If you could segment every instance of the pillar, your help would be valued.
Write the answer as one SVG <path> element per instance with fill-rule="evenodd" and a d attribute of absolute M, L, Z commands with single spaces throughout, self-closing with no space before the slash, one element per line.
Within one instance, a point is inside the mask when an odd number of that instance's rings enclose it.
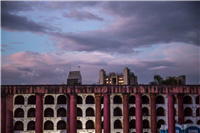
<path fill-rule="evenodd" d="M 6 131 L 6 95 L 2 94 L 1 97 L 1 133 L 5 133 Z"/>
<path fill-rule="evenodd" d="M 75 94 L 70 94 L 70 133 L 77 133 L 77 95 Z"/>
<path fill-rule="evenodd" d="M 95 133 L 101 133 L 102 132 L 101 125 L 101 94 L 95 94 L 95 112 L 96 110 L 95 115 Z"/>
<path fill-rule="evenodd" d="M 127 94 L 123 94 L 123 133 L 129 133 L 129 105 L 128 107 L 129 103 L 128 105 L 129 98 L 129 95 Z"/>
<path fill-rule="evenodd" d="M 183 102 L 183 94 L 177 94 L 178 102 L 178 123 L 180 124 L 184 124 L 184 115 Z"/>
<path fill-rule="evenodd" d="M 150 94 L 151 104 L 151 133 L 157 133 L 157 126 L 156 111 L 156 94 Z"/>
<path fill-rule="evenodd" d="M 43 124 L 44 126 L 43 121 L 44 114 L 43 105 L 43 98 L 44 94 L 40 93 L 36 93 L 35 96 L 36 94 L 36 107 L 35 122 L 35 133 L 43 133 Z"/>
<path fill-rule="evenodd" d="M 175 133 L 175 119 L 174 116 L 175 118 L 174 113 L 174 98 L 173 94 L 168 94 L 168 132 L 171 133 Z"/>
<path fill-rule="evenodd" d="M 200 93 L 199 95 L 199 118 L 200 116 Z"/>
<path fill-rule="evenodd" d="M 110 133 L 110 95 L 108 94 L 104 94 L 104 111 L 103 109 L 104 113 L 104 122 L 103 123 L 104 133 Z"/>
<path fill-rule="evenodd" d="M 67 96 L 67 121 L 66 125 L 67 123 L 66 128 L 66 132 L 69 133 L 70 133 L 70 95 L 69 94 L 65 95 Z"/>
<path fill-rule="evenodd" d="M 142 116 L 142 101 L 141 94 L 135 94 L 136 100 L 136 133 L 143 133 L 143 129 Z"/>
<path fill-rule="evenodd" d="M 7 95 L 6 100 L 6 133 L 13 133 L 13 95 Z"/>

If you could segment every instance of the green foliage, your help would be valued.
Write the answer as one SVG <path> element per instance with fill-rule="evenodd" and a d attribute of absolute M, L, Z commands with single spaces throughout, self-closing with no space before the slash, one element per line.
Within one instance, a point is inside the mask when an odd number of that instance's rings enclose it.
<path fill-rule="evenodd" d="M 150 85 L 162 85 L 160 84 L 165 85 L 177 85 L 178 84 L 177 80 L 171 77 L 168 78 L 170 79 L 164 80 L 163 79 L 160 75 L 154 75 L 154 81 L 149 82 Z"/>

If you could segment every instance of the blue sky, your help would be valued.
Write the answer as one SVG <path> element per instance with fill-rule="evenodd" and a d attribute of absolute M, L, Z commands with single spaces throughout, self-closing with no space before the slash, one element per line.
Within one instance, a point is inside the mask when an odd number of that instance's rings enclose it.
<path fill-rule="evenodd" d="M 80 68 L 83 80 L 83 84 L 90 84 L 98 82 L 100 69 L 104 69 L 107 73 L 112 72 L 122 73 L 124 67 L 129 67 L 132 72 L 137 76 L 139 84 L 147 84 L 153 80 L 153 76 L 156 72 L 163 77 L 172 76 L 186 75 L 187 84 L 199 84 L 199 6 L 200 2 L 135 2 L 137 1 L 122 2 L 118 1 L 114 2 L 103 2 L 92 1 L 76 2 L 32 1 L 15 1 L 13 2 L 2 2 L 1 5 L 2 10 L 1 15 L 1 57 L 2 61 L 1 68 L 1 72 L 2 84 L 60 84 L 66 81 L 69 71 L 69 67 L 72 70 L 78 70 L 78 66 L 82 66 Z"/>

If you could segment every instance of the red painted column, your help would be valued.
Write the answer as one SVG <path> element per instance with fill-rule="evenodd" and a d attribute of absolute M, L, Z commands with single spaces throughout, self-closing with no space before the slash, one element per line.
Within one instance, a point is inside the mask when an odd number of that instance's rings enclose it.
<path fill-rule="evenodd" d="M 199 95 L 199 118 L 200 116 L 200 93 Z"/>
<path fill-rule="evenodd" d="M 1 133 L 5 133 L 6 131 L 6 96 L 7 95 L 3 94 L 1 96 Z"/>
<path fill-rule="evenodd" d="M 173 94 L 168 94 L 168 132 L 171 133 L 175 133 L 175 119 L 174 116 L 175 118 L 174 113 L 174 98 Z"/>
<path fill-rule="evenodd" d="M 128 104 L 129 95 L 127 94 L 123 94 L 123 133 L 129 133 L 129 105 L 128 107 L 129 103 Z"/>
<path fill-rule="evenodd" d="M 36 94 L 36 112 L 35 117 L 36 115 L 35 122 L 35 133 L 43 133 L 43 119 L 44 115 L 43 111 L 44 113 L 43 108 L 43 98 L 44 94 L 40 93 L 36 93 L 35 96 Z"/>
<path fill-rule="evenodd" d="M 156 111 L 156 95 L 154 94 L 150 94 L 151 104 L 151 133 L 157 133 L 157 126 Z"/>
<path fill-rule="evenodd" d="M 184 116 L 183 103 L 183 94 L 177 94 L 178 102 L 178 123 L 183 124 L 184 124 Z"/>
<path fill-rule="evenodd" d="M 101 133 L 102 132 L 101 125 L 101 94 L 95 94 L 95 112 L 96 110 L 95 115 L 95 133 Z"/>
<path fill-rule="evenodd" d="M 135 94 L 136 100 L 136 133 L 143 133 L 143 129 L 142 116 L 142 103 L 141 94 Z"/>
<path fill-rule="evenodd" d="M 70 94 L 70 133 L 77 133 L 77 95 L 75 94 Z"/>
<path fill-rule="evenodd" d="M 104 133 L 110 133 L 110 95 L 108 94 L 104 94 L 104 111 L 103 109 L 104 113 L 103 111 L 104 115 L 104 120 L 103 125 L 104 129 Z"/>
<path fill-rule="evenodd" d="M 13 95 L 7 95 L 6 100 L 6 133 L 13 133 Z"/>
<path fill-rule="evenodd" d="M 67 94 L 67 123 L 66 127 L 67 133 L 70 133 L 70 96 L 71 95 Z"/>

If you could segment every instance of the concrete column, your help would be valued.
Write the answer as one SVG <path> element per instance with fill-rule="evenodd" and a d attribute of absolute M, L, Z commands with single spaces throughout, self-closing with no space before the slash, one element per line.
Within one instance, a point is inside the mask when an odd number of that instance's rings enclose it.
<path fill-rule="evenodd" d="M 13 95 L 7 95 L 6 100 L 6 133 L 13 133 Z"/>
<path fill-rule="evenodd" d="M 66 127 L 67 133 L 70 133 L 70 96 L 71 95 L 67 94 L 67 123 Z"/>
<path fill-rule="evenodd" d="M 177 94 L 178 102 L 178 123 L 183 124 L 184 124 L 184 115 L 183 102 L 183 94 Z"/>
<path fill-rule="evenodd" d="M 70 94 L 70 133 L 77 133 L 77 95 L 75 94 Z"/>
<path fill-rule="evenodd" d="M 174 116 L 175 118 L 174 113 L 174 99 L 173 94 L 168 94 L 168 132 L 171 133 L 175 133 L 175 119 Z"/>
<path fill-rule="evenodd" d="M 6 95 L 5 94 L 1 94 L 1 133 L 5 133 L 6 131 Z"/>
<path fill-rule="evenodd" d="M 151 104 L 151 133 L 157 133 L 157 126 L 156 111 L 156 95 L 154 94 L 150 94 Z"/>
<path fill-rule="evenodd" d="M 35 133 L 43 133 L 43 124 L 44 126 L 43 121 L 44 116 L 43 103 L 43 98 L 44 94 L 40 93 L 36 93 L 35 96 L 36 94 L 36 107 L 35 122 Z"/>
<path fill-rule="evenodd" d="M 129 95 L 127 94 L 123 94 L 123 133 L 129 133 L 129 107 L 128 104 L 129 106 L 128 100 L 129 102 Z"/>
<path fill-rule="evenodd" d="M 139 133 L 143 133 L 143 129 L 142 114 L 142 101 L 141 94 L 135 94 L 136 100 L 136 132 Z"/>
<path fill-rule="evenodd" d="M 108 94 L 104 94 L 104 111 L 103 109 L 104 113 L 104 122 L 103 120 L 104 133 L 110 133 L 111 129 L 110 131 L 110 95 Z"/>
<path fill-rule="evenodd" d="M 95 94 L 95 112 L 96 110 L 95 115 L 95 133 L 101 133 L 102 132 L 101 125 L 101 94 Z"/>
<path fill-rule="evenodd" d="M 142 133 L 143 131 L 142 116 L 142 101 L 141 94 L 135 94 L 136 104 L 136 116 L 135 114 L 136 122 L 136 133 Z"/>

